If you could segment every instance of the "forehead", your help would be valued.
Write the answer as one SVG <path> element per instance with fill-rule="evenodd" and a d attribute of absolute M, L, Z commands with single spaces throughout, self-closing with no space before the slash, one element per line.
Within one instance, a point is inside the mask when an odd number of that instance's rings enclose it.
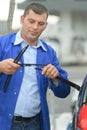
<path fill-rule="evenodd" d="M 46 13 L 38 14 L 33 11 L 34 10 L 29 10 L 28 14 L 25 16 L 30 19 L 42 20 L 46 21 L 47 19 L 47 14 Z"/>

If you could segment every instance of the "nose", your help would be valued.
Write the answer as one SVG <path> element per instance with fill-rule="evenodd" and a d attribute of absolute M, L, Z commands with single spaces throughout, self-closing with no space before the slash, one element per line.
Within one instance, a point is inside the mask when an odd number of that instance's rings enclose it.
<path fill-rule="evenodd" d="M 33 28 L 36 29 L 38 28 L 38 23 L 34 23 Z"/>

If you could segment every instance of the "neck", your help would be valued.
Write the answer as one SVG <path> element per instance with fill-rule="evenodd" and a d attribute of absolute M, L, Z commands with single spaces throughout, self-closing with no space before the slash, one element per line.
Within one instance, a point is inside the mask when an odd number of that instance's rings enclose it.
<path fill-rule="evenodd" d="M 21 36 L 24 40 L 25 41 L 30 45 L 33 46 L 37 46 L 37 42 L 38 40 L 37 39 L 29 38 L 30 39 L 26 38 L 21 32 Z"/>

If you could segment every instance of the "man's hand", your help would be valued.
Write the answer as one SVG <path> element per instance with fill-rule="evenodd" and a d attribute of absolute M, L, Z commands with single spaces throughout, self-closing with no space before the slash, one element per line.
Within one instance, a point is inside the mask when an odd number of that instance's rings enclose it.
<path fill-rule="evenodd" d="M 15 63 L 14 64 L 14 59 L 10 59 L 12 58 L 8 59 L 7 59 L 0 62 L 0 73 L 11 74 L 15 73 L 20 66 L 21 65 L 19 65 Z"/>
<path fill-rule="evenodd" d="M 57 69 L 54 65 L 50 64 L 49 64 L 42 69 L 42 74 L 43 74 L 47 77 L 52 79 L 54 82 L 58 82 L 58 79 L 56 78 L 59 74 L 58 70 Z"/>

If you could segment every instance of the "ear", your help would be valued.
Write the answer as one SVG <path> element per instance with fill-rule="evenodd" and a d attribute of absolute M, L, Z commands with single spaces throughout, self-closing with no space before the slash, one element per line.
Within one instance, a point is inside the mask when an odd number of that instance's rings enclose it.
<path fill-rule="evenodd" d="M 20 24 L 23 24 L 24 20 L 24 16 L 22 16 L 24 15 L 20 16 Z"/>

